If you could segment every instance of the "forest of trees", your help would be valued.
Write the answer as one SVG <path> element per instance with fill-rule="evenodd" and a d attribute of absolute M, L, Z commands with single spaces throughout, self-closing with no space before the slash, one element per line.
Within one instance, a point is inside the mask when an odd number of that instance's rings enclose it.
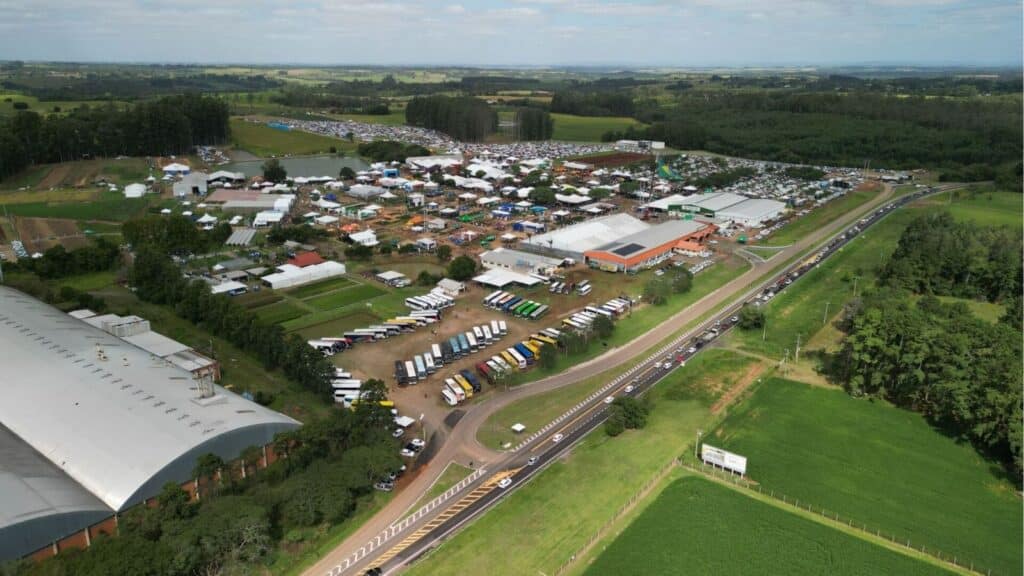
<path fill-rule="evenodd" d="M 41 278 L 48 279 L 64 278 L 69 276 L 109 270 L 115 267 L 120 261 L 120 250 L 117 245 L 101 237 L 93 239 L 91 244 L 69 252 L 62 245 L 58 244 L 46 250 L 40 258 L 19 260 L 14 266 L 33 272 Z"/>
<path fill-rule="evenodd" d="M 633 97 L 629 92 L 609 91 L 559 91 L 553 95 L 550 106 L 551 112 L 587 116 L 632 116 L 636 111 Z"/>
<path fill-rule="evenodd" d="M 325 91 L 317 87 L 289 87 L 288 89 L 270 95 L 270 101 L 287 106 L 311 108 L 329 108 L 332 113 L 342 113 L 380 115 L 387 115 L 390 111 L 388 105 L 384 100 L 374 97 L 368 97 L 348 96 L 343 94 Z"/>
<path fill-rule="evenodd" d="M 461 141 L 482 141 L 497 129 L 497 112 L 482 100 L 470 97 L 428 96 L 413 98 L 406 107 L 406 122 L 411 125 L 437 130 Z"/>
<path fill-rule="evenodd" d="M 882 269 L 881 279 L 888 285 L 921 294 L 931 294 L 997 302 L 1003 302 L 1022 294 L 1022 269 L 1021 261 L 1022 245 L 1020 231 L 1008 228 L 978 226 L 974 224 L 957 222 L 948 212 L 920 217 L 912 222 L 903 232 L 894 254 Z"/>
<path fill-rule="evenodd" d="M 188 153 L 196 145 L 225 143 L 229 135 L 228 104 L 216 98 L 192 95 L 165 97 L 126 108 L 110 105 L 77 108 L 66 115 L 51 115 L 44 117 L 32 111 L 20 111 L 11 116 L 0 118 L 0 180 L 34 164 L 75 160 L 92 157 L 140 156 Z"/>
<path fill-rule="evenodd" d="M 169 70 L 163 74 L 149 70 L 134 73 L 126 70 L 109 73 L 89 72 L 76 75 L 68 74 L 51 74 L 46 71 L 27 68 L 0 83 L 4 90 L 22 92 L 36 97 L 42 101 L 81 101 L 138 100 L 188 92 L 202 93 L 245 92 L 257 92 L 282 86 L 281 82 L 262 75 L 247 75 L 188 73 L 184 74 Z"/>
<path fill-rule="evenodd" d="M 127 221 L 122 227 L 123 238 L 134 247 L 149 246 L 157 247 L 166 254 L 180 256 L 205 253 L 214 247 L 222 245 L 232 232 L 231 226 L 225 222 L 221 222 L 213 230 L 207 231 L 199 230 L 191 219 L 180 215 L 152 215 Z"/>
<path fill-rule="evenodd" d="M 879 396 L 905 408 L 921 412 L 934 424 L 974 443 L 979 449 L 1005 462 L 1018 478 L 1022 467 L 1021 392 L 1021 239 L 1010 231 L 957 223 L 950 215 L 922 216 L 906 229 L 894 254 L 882 269 L 880 288 L 847 306 L 839 326 L 846 335 L 840 351 L 827 360 L 828 373 L 855 395 Z M 999 302 L 1007 306 L 1005 315 L 995 325 L 975 317 L 964 303 L 943 304 L 936 296 L 950 296 Z M 915 305 L 913 295 L 920 295 Z"/>
<path fill-rule="evenodd" d="M 680 95 L 672 108 L 644 107 L 634 117 L 653 124 L 648 128 L 607 134 L 603 138 L 639 137 L 661 140 L 678 149 L 703 149 L 723 154 L 805 164 L 861 166 L 870 161 L 870 166 L 898 169 L 930 167 L 976 180 L 999 179 L 1002 187 L 1020 190 L 1022 144 L 1020 101 L 987 101 L 916 97 L 900 98 L 877 94 L 859 94 L 855 97 L 831 94 L 759 91 L 700 93 L 688 91 Z"/>
<path fill-rule="evenodd" d="M 406 144 L 401 142 L 389 140 L 375 140 L 375 141 L 358 144 L 357 151 L 360 156 L 364 157 L 376 162 L 389 162 L 393 161 L 404 162 L 408 156 L 424 156 L 430 154 L 430 150 L 422 146 L 415 144 Z"/>
<path fill-rule="evenodd" d="M 547 140 L 551 138 L 553 131 L 553 122 L 550 113 L 542 109 L 531 107 L 521 107 L 516 109 L 514 119 L 515 128 L 514 139 L 519 141 L 542 140 Z"/>

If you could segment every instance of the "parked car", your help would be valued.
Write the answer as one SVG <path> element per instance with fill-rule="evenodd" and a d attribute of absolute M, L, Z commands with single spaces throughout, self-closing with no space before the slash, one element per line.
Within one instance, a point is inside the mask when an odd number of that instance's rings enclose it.
<path fill-rule="evenodd" d="M 425 445 L 425 441 L 420 438 L 415 438 L 410 441 L 410 444 L 419 448 L 423 448 Z"/>
<path fill-rule="evenodd" d="M 400 452 L 400 456 L 407 458 L 412 458 L 416 456 L 416 452 L 412 451 L 407 448 L 403 448 Z"/>
<path fill-rule="evenodd" d="M 396 428 L 393 432 L 392 434 L 394 438 L 401 438 L 405 433 L 405 429 L 401 428 Z"/>

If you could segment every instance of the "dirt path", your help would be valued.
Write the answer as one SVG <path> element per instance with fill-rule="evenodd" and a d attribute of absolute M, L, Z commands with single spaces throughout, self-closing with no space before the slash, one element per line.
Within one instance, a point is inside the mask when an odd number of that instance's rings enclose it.
<path fill-rule="evenodd" d="M 389 526 L 402 518 L 402 514 L 425 494 L 450 460 L 465 463 L 470 458 L 478 466 L 498 468 L 512 456 L 492 451 L 480 444 L 476 437 L 478 430 L 492 414 L 516 401 L 574 384 L 624 365 L 709 312 L 741 296 L 748 297 L 776 266 L 820 243 L 891 198 L 894 189 L 888 185 L 882 194 L 801 239 L 782 251 L 779 258 L 771 262 L 753 266 L 750 270 L 705 296 L 690 306 L 678 312 L 648 332 L 626 344 L 609 350 L 600 356 L 574 366 L 565 372 L 523 385 L 499 396 L 494 396 L 467 408 L 466 413 L 451 431 L 439 427 L 437 441 L 441 443 L 433 458 L 420 469 L 417 477 L 376 515 L 366 522 L 347 539 L 304 572 L 308 576 L 322 576 Z"/>
<path fill-rule="evenodd" d="M 764 372 L 766 365 L 764 362 L 758 362 L 751 365 L 741 379 L 722 395 L 712 406 L 710 410 L 711 414 L 717 414 L 724 408 L 733 403 L 740 394 L 751 386 L 752 383 Z"/>
<path fill-rule="evenodd" d="M 41 189 L 46 189 L 58 186 L 65 180 L 70 173 L 71 169 L 71 163 L 61 163 L 50 169 L 50 170 L 40 181 L 36 188 Z"/>
<path fill-rule="evenodd" d="M 798 363 L 791 361 L 780 368 L 779 374 L 787 379 L 796 381 L 813 386 L 825 388 L 837 388 L 837 386 L 831 383 L 823 376 L 816 371 L 815 367 L 811 365 L 806 361 Z M 769 357 L 736 348 L 723 348 L 735 353 L 760 360 L 764 362 L 769 366 L 774 365 L 778 366 L 778 359 L 769 358 Z"/>

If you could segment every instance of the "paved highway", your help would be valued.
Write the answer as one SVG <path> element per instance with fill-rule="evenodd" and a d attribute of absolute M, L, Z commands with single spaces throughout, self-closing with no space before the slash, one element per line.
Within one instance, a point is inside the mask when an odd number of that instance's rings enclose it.
<path fill-rule="evenodd" d="M 417 557 L 489 507 L 504 494 L 519 487 L 546 465 L 603 422 L 607 415 L 606 397 L 627 394 L 641 394 L 674 369 L 733 327 L 732 318 L 744 303 L 755 300 L 766 301 L 797 279 L 818 262 L 834 253 L 859 233 L 895 208 L 928 193 L 942 191 L 937 188 L 916 192 L 893 201 L 876 210 L 877 201 L 864 209 L 868 216 L 844 229 L 856 216 L 847 217 L 820 231 L 826 233 L 839 230 L 824 246 L 807 253 L 807 258 L 747 290 L 713 318 L 676 339 L 639 363 L 576 409 L 531 438 L 530 442 L 510 453 L 502 453 L 485 459 L 487 471 L 459 493 L 423 515 L 398 534 L 391 524 L 392 537 L 377 538 L 371 549 L 355 550 L 357 558 L 348 553 L 342 556 L 333 553 L 308 573 L 319 575 L 356 574 L 371 568 L 380 568 L 386 573 L 394 571 Z M 466 418 L 457 425 L 465 443 L 465 435 L 471 431 L 473 438 L 469 443 L 474 446 L 476 429 L 483 420 L 499 408 L 532 392 L 522 387 L 501 398 L 500 406 L 468 413 L 474 417 L 472 425 L 464 427 Z M 809 248 L 826 236 L 820 235 L 801 245 L 801 249 Z M 678 326 L 676 320 L 680 313 L 662 324 Z M 663 336 L 645 346 L 644 350 L 661 340 Z M 722 298 L 734 295 L 738 290 L 731 290 Z M 782 260 L 796 255 L 783 253 Z M 598 374 L 609 368 L 601 364 Z"/>

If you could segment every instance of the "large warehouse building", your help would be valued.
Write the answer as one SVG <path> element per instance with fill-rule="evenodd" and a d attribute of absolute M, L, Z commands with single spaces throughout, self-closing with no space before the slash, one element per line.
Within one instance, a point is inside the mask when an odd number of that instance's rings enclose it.
<path fill-rule="evenodd" d="M 693 250 L 710 237 L 717 228 L 713 225 L 695 220 L 671 220 L 622 237 L 614 241 L 585 252 L 584 257 L 586 263 L 593 267 L 608 271 L 621 272 L 630 272 L 652 267 L 670 258 L 676 250 Z"/>
<path fill-rule="evenodd" d="M 122 339 L 11 288 L 0 287 L 0 344 L 5 353 L 3 398 L 0 402 L 0 561 L 16 558 L 44 549 L 58 550 L 58 541 L 84 545 L 97 535 L 97 523 L 113 523 L 111 516 L 157 495 L 164 483 L 189 481 L 197 458 L 211 452 L 226 460 L 234 459 L 248 446 L 267 446 L 277 433 L 299 427 L 297 421 L 249 401 L 210 382 L 195 380 L 192 374 Z"/>
<path fill-rule="evenodd" d="M 610 215 L 596 218 L 554 230 L 547 233 L 536 235 L 520 243 L 520 248 L 560 257 L 566 257 L 581 260 L 585 252 L 614 241 L 624 236 L 645 230 L 650 226 L 635 217 L 622 213 Z"/>

